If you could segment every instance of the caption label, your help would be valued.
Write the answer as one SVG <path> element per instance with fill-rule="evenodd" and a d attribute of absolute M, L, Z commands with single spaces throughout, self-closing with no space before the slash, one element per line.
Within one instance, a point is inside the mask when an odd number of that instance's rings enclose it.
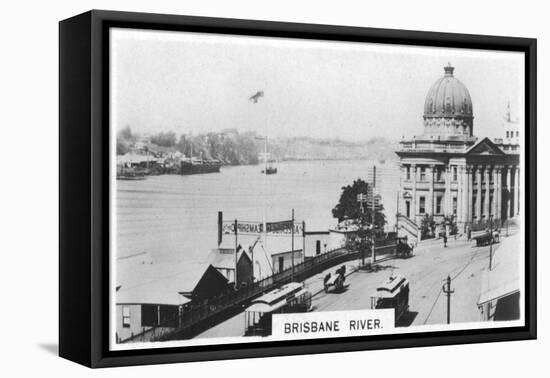
<path fill-rule="evenodd" d="M 272 333 L 273 336 L 279 338 L 297 339 L 304 338 L 333 337 L 358 336 L 370 335 L 384 333 L 391 329 L 395 328 L 394 319 L 394 309 L 381 309 L 379 310 L 362 310 L 322 312 L 279 314 L 273 314 Z"/>

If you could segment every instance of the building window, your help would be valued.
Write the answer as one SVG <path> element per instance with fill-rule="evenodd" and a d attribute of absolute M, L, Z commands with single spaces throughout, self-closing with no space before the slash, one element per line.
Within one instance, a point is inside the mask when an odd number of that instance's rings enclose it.
<path fill-rule="evenodd" d="M 509 131 L 506 131 L 506 138 L 510 138 Z"/>
<path fill-rule="evenodd" d="M 122 309 L 122 326 L 125 328 L 129 328 L 130 326 L 130 307 L 128 306 L 123 306 Z"/>
<path fill-rule="evenodd" d="M 420 181 L 425 181 L 426 179 L 426 169 L 425 167 L 421 167 L 420 170 Z"/>
<path fill-rule="evenodd" d="M 457 197 L 453 197 L 453 202 L 452 200 L 453 208 L 453 214 L 456 215 L 457 215 Z"/>
<path fill-rule="evenodd" d="M 516 131 L 516 137 L 519 137 L 519 131 Z"/>
<path fill-rule="evenodd" d="M 426 197 L 423 196 L 419 197 L 419 212 L 420 214 L 424 214 L 425 212 L 425 198 Z"/>
<path fill-rule="evenodd" d="M 437 196 L 436 199 L 436 214 L 441 214 L 442 212 L 442 196 Z"/>
<path fill-rule="evenodd" d="M 321 252 L 321 242 L 320 240 L 316 240 L 316 255 L 319 255 Z"/>
<path fill-rule="evenodd" d="M 412 167 L 408 166 L 406 168 L 406 180 L 410 180 L 411 176 L 410 178 L 411 174 L 411 168 Z"/>
<path fill-rule="evenodd" d="M 457 168 L 455 165 L 453 168 L 453 181 L 457 181 L 458 179 L 457 172 Z"/>
<path fill-rule="evenodd" d="M 441 168 L 437 167 L 438 168 L 435 168 L 436 177 L 436 181 L 442 181 L 442 176 L 443 170 Z"/>

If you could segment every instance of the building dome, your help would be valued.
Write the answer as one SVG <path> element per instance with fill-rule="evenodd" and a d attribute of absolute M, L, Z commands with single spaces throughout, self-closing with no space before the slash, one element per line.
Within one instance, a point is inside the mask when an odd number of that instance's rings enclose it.
<path fill-rule="evenodd" d="M 449 63 L 444 69 L 445 74 L 432 85 L 426 97 L 424 111 L 424 118 L 425 134 L 429 135 L 448 136 L 473 136 L 473 110 L 472 101 L 468 90 L 464 84 L 453 76 L 454 68 Z"/>

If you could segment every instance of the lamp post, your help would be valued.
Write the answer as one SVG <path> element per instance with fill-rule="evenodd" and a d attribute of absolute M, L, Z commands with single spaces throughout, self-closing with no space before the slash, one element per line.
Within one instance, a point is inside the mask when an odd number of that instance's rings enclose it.
<path fill-rule="evenodd" d="M 360 223 L 361 231 L 364 227 L 363 222 L 365 208 L 364 210 L 364 204 L 367 200 L 367 195 L 360 192 L 357 196 L 357 200 L 360 204 L 360 208 L 361 214 Z M 364 251 L 364 247 L 362 244 L 361 246 L 361 266 L 365 265 Z"/>

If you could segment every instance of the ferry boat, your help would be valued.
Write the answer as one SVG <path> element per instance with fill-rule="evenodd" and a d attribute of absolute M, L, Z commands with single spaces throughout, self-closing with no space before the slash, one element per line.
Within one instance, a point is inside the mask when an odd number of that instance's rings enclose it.
<path fill-rule="evenodd" d="M 209 159 L 190 158 L 181 161 L 180 170 L 181 175 L 199 174 L 210 173 L 216 173 L 220 172 L 221 163 L 219 160 Z"/>
<path fill-rule="evenodd" d="M 277 167 L 275 167 L 273 166 L 274 160 L 269 160 L 265 167 L 261 172 L 262 174 L 266 174 L 268 175 L 277 173 Z"/>

